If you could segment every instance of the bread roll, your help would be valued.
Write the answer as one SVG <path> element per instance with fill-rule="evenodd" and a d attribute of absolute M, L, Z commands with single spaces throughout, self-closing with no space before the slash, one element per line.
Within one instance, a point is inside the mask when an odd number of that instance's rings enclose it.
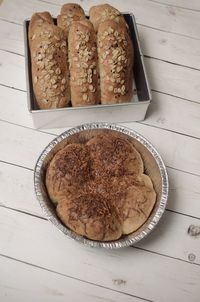
<path fill-rule="evenodd" d="M 84 19 L 85 19 L 85 15 L 84 11 L 81 7 L 80 5 L 72 3 L 67 3 L 62 6 L 60 15 L 58 15 L 57 20 L 57 24 L 60 28 L 64 30 L 66 37 L 68 36 L 69 30 L 70 27 L 73 21 L 78 21 Z"/>
<path fill-rule="evenodd" d="M 31 42 L 32 38 L 34 35 L 36 29 L 46 23 L 53 24 L 53 20 L 49 12 L 37 12 L 39 13 L 34 13 L 31 18 L 29 25 L 29 33 L 28 31 L 29 37 L 29 45 Z"/>
<path fill-rule="evenodd" d="M 105 177 L 128 175 L 135 174 L 137 175 L 143 173 L 144 168 L 142 159 L 139 153 L 128 140 L 119 137 L 111 134 L 98 135 L 88 141 L 87 145 L 89 149 L 92 162 L 91 167 L 94 177 L 100 177 L 107 176 Z"/>
<path fill-rule="evenodd" d="M 99 5 L 91 7 L 89 11 L 90 20 L 92 23 L 94 27 L 95 31 L 97 31 L 100 24 L 104 22 L 104 21 L 113 20 L 121 26 L 128 27 L 126 22 L 124 18 L 120 12 L 115 8 L 108 4 L 101 4 L 103 5 Z"/>
<path fill-rule="evenodd" d="M 117 214 L 121 227 L 122 234 L 126 235 L 131 233 L 135 231 L 145 223 L 151 213 L 156 201 L 156 194 L 153 187 L 151 180 L 147 175 L 143 174 L 126 175 L 115 177 L 104 177 L 98 178 L 98 181 L 94 180 L 90 187 L 90 193 L 97 192 L 102 195 L 102 199 L 106 200 L 109 205 L 111 205 L 114 210 L 115 216 L 117 212 Z"/>
<path fill-rule="evenodd" d="M 109 241 L 119 239 L 123 234 L 126 235 L 135 231 L 144 224 L 150 215 L 156 201 L 156 195 L 151 180 L 147 175 L 143 174 L 144 170 L 142 159 L 139 153 L 127 139 L 120 137 L 112 132 L 101 135 L 95 135 L 91 139 L 84 141 L 80 144 L 70 142 L 56 153 L 48 165 L 46 176 L 46 187 L 50 198 L 55 205 L 57 213 L 62 222 L 70 229 L 78 234 L 93 240 Z"/>
<path fill-rule="evenodd" d="M 37 103 L 40 109 L 61 108 L 67 106 L 70 100 L 69 73 L 67 66 L 67 53 L 66 40 L 63 31 L 55 25 L 45 22 L 34 29 L 34 33 L 31 40 L 31 44 L 29 44 L 31 55 L 33 88 Z"/>
<path fill-rule="evenodd" d="M 122 229 L 122 234 L 129 234 L 135 231 L 144 224 L 150 215 L 156 201 L 156 194 L 153 188 L 150 178 L 146 175 L 142 175 L 138 176 L 138 179 L 130 185 L 127 189 L 124 190 L 124 194 L 118 193 L 119 194 L 114 193 L 114 194 L 111 198 L 111 202 L 113 206 L 117 212 L 121 223 Z M 142 180 L 144 176 L 145 180 Z M 150 187 L 149 182 L 151 185 Z"/>
<path fill-rule="evenodd" d="M 97 65 L 97 57 L 96 36 L 91 22 L 86 19 L 79 21 L 73 22 L 70 28 L 68 37 L 69 53 L 70 82 L 71 92 L 71 98 L 72 106 L 76 106 L 93 105 L 99 103 L 98 78 Z"/>
<path fill-rule="evenodd" d="M 51 199 L 55 204 L 59 203 L 61 196 L 69 195 L 77 193 L 78 190 L 83 187 L 84 183 L 90 181 L 90 156 L 87 147 L 83 145 L 79 144 L 70 144 L 65 147 L 57 152 L 51 161 L 47 170 L 46 177 L 46 185 L 48 193 Z"/>
<path fill-rule="evenodd" d="M 58 215 L 65 225 L 66 225 L 72 230 L 76 232 L 77 234 L 85 236 L 90 239 L 94 240 L 98 240 L 105 241 L 115 240 L 121 237 L 122 233 L 121 229 L 121 225 L 115 210 L 112 206 L 112 204 L 101 195 L 97 193 L 90 194 L 82 194 L 75 197 L 66 198 L 66 201 L 59 203 L 56 209 Z"/>
<path fill-rule="evenodd" d="M 99 62 L 100 83 L 101 97 L 101 104 L 109 104 L 130 102 L 133 94 L 132 88 L 133 80 L 133 58 L 134 54 L 132 42 L 130 37 L 126 28 L 112 20 L 102 22 L 99 26 L 97 34 L 97 43 Z"/>

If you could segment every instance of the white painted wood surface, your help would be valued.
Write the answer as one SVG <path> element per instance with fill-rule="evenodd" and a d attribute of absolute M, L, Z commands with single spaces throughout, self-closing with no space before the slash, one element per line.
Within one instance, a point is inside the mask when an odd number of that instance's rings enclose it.
<path fill-rule="evenodd" d="M 107 1 L 123 11 L 132 11 L 136 17 L 141 44 L 151 85 L 153 100 L 145 120 L 140 123 L 129 123 L 125 125 L 141 133 L 154 144 L 162 156 L 168 169 L 170 184 L 169 199 L 165 215 L 151 235 L 133 247 L 121 250 L 107 251 L 87 248 L 74 242 L 63 235 L 46 220 L 35 197 L 33 186 L 33 171 L 35 163 L 41 151 L 56 136 L 67 128 L 34 130 L 32 118 L 27 109 L 26 85 L 24 65 L 23 20 L 31 16 L 32 12 L 48 10 L 54 15 L 58 14 L 61 5 L 66 0 L 3 0 L 0 6 L 0 96 L 1 103 L 0 118 L 0 293 L 0 301 L 81 301 L 143 301 L 167 302 L 171 301 L 200 302 L 200 235 L 192 236 L 188 234 L 188 229 L 191 225 L 200 226 L 200 14 L 200 0 L 147 0 Z M 82 0 L 78 1 L 86 11 L 90 6 L 103 2 Z"/>

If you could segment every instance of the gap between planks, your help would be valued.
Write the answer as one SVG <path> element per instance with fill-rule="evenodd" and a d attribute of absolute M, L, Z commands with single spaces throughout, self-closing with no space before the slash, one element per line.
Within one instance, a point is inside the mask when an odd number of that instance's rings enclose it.
<path fill-rule="evenodd" d="M 177 5 L 173 4 L 169 4 L 169 3 L 162 2 L 155 0 L 148 0 L 148 1 L 162 5 L 166 6 L 179 8 L 182 9 L 196 12 L 200 12 L 200 10 L 198 9 L 194 9 L 190 8 Z M 44 2 L 46 1 L 40 0 L 38 1 Z"/>
<path fill-rule="evenodd" d="M 199 9 L 195 9 L 181 6 L 173 4 L 166 3 L 154 0 L 147 0 L 150 2 L 156 3 L 161 5 L 166 6 L 178 8 L 182 9 L 196 12 L 200 12 L 200 10 Z M 39 0 L 37 1 L 41 2 L 57 6 L 61 6 L 59 4 L 52 2 L 50 2 L 46 0 Z M 79 0 L 82 2 L 85 0 Z"/>
<path fill-rule="evenodd" d="M 186 65 L 181 64 L 172 62 L 167 60 L 162 59 L 147 55 L 143 55 L 145 58 L 150 59 L 151 59 L 164 62 L 165 63 L 171 64 L 177 66 L 183 67 L 189 69 L 200 71 L 200 69 L 198 68 L 191 67 Z M 14 54 L 16 54 L 15 52 Z M 22 54 L 21 56 L 23 56 Z"/>
<path fill-rule="evenodd" d="M 171 31 L 163 29 L 158 28 L 153 26 L 143 24 L 139 22 L 136 22 L 136 24 L 144 27 L 149 28 L 163 32 L 164 32 L 176 35 L 185 37 L 195 40 L 200 40 L 200 38 L 194 37 L 192 37 L 188 35 L 184 34 Z M 17 25 L 23 26 L 23 24 L 18 22 L 8 20 L 4 18 L 0 17 L 0 20 L 5 21 L 5 22 Z M 38 1 L 46 3 L 57 6 L 61 6 L 55 3 L 41 0 L 40 0 L 38 0 Z M 164 4 L 162 5 L 169 6 L 173 6 L 171 5 Z M 199 11 L 194 10 L 197 12 Z M 151 0 L 146 0 L 149 1 Z M 161 4 L 160 2 L 159 4 Z"/>
<path fill-rule="evenodd" d="M 182 133 L 178 131 L 172 130 L 165 128 L 150 124 L 147 122 L 140 121 L 136 121 L 136 123 L 145 125 L 145 126 L 153 128 L 160 129 L 167 132 L 171 132 L 179 135 L 184 136 L 198 140 L 200 140 L 200 137 L 195 136 L 184 133 Z M 47 134 L 51 135 L 55 137 L 58 136 L 54 133 L 52 133 L 44 130 L 36 129 L 26 126 L 22 125 L 12 122 L 1 119 L 0 120 L 0 121 L 6 123 L 17 126 L 30 130 Z M 8 87 L 4 85 L 4 87 L 10 88 Z M 70 127 L 68 128 L 72 128 L 74 127 Z M 200 105 L 199 102 L 198 104 Z M 1 87 L 1 83 L 0 85 Z M 62 129 L 61 127 L 60 129 Z"/>
<path fill-rule="evenodd" d="M 176 35 L 181 36 L 195 40 L 200 40 L 200 38 L 191 37 L 191 36 L 184 34 L 174 32 L 162 29 L 157 28 L 152 26 L 147 25 L 137 22 L 137 25 L 139 25 L 143 27 L 150 28 L 155 30 L 159 30 L 159 31 L 168 33 Z"/>
<path fill-rule="evenodd" d="M 143 301 L 151 302 L 155 302 L 152 300 L 150 300 L 145 298 L 139 297 L 141 296 L 134 295 L 124 292 L 107 287 L 99 284 L 94 283 L 78 278 L 68 275 L 58 272 L 54 270 L 49 269 L 35 264 L 28 262 L 12 257 L 0 253 L 0 257 L 4 257 L 4 258 L 8 259 L 21 263 L 25 264 L 32 267 L 46 271 L 54 274 L 62 276 L 66 278 L 68 278 L 81 282 L 95 286 L 101 288 L 114 292 L 120 293 L 121 294 L 139 299 Z"/>
<path fill-rule="evenodd" d="M 141 250 L 151 254 L 159 255 L 159 256 L 171 259 L 180 261 L 182 262 L 192 264 L 190 265 L 200 266 L 200 264 L 198 263 L 190 262 L 192 261 L 182 259 L 178 257 L 172 256 L 166 254 L 151 250 L 147 249 L 137 246 L 131 245 L 133 246 L 125 247 L 130 249 L 131 248 Z M 13 211 L 23 215 L 23 214 L 26 215 L 30 216 L 34 218 L 43 220 L 47 222 L 47 223 L 51 223 L 50 222 L 47 218 L 24 211 L 9 207 L 5 206 L 1 204 L 0 203 L 0 208 L 5 208 L 5 209 Z M 173 211 L 171 211 L 175 213 L 177 212 Z M 197 218 L 195 217 L 194 217 L 195 219 Z M 178 212 L 177 214 L 179 214 Z M 180 215 L 182 215 L 181 213 Z M 185 216 L 187 216 L 186 214 Z M 198 217 L 197 219 L 199 219 Z"/>

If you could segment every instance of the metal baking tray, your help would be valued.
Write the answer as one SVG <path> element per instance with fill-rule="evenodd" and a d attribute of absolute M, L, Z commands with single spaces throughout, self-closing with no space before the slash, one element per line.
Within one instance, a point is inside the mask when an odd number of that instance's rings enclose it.
<path fill-rule="evenodd" d="M 139 241 L 148 235 L 155 227 L 164 213 L 167 202 L 168 194 L 168 177 L 166 169 L 162 159 L 157 150 L 153 147 L 151 143 L 138 133 L 128 128 L 114 124 L 102 123 L 91 123 L 89 124 L 84 124 L 69 130 L 56 137 L 42 152 L 35 166 L 34 181 L 35 192 L 41 206 L 44 211 L 47 218 L 62 232 L 69 237 L 88 246 L 100 248 L 105 248 L 109 249 L 120 248 L 132 245 Z M 144 163 L 145 173 L 151 178 L 157 195 L 156 202 L 152 211 L 146 222 L 136 231 L 115 241 L 106 241 L 108 242 L 90 240 L 75 233 L 65 226 L 57 216 L 55 206 L 49 198 L 46 190 L 45 181 L 46 172 L 48 165 L 55 153 L 69 143 L 79 142 L 81 143 L 85 142 L 96 134 L 105 133 L 105 131 L 112 131 L 117 132 L 119 136 L 123 136 L 131 142 L 139 152 L 141 155 Z"/>
<path fill-rule="evenodd" d="M 55 128 L 73 126 L 81 123 L 92 122 L 112 122 L 116 123 L 123 122 L 139 121 L 144 120 L 146 112 L 151 100 L 151 92 L 144 63 L 143 56 L 140 45 L 136 23 L 134 15 L 130 13 L 123 13 L 125 19 L 129 26 L 132 42 L 133 40 L 134 52 L 134 82 L 133 87 L 135 87 L 135 94 L 132 102 L 123 104 L 105 105 L 98 105 L 79 107 L 67 107 L 63 108 L 42 110 L 38 108 L 35 99 L 32 82 L 31 61 L 30 51 L 28 41 L 28 28 L 30 20 L 24 20 L 25 59 L 26 75 L 27 91 L 28 109 L 32 116 L 35 128 Z M 54 21 L 56 24 L 56 20 L 54 17 Z"/>

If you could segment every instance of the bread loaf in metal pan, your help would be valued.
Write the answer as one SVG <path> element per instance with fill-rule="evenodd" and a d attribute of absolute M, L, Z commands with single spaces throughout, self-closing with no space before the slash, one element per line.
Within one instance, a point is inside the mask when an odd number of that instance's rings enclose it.
<path fill-rule="evenodd" d="M 108 104 L 123 103 L 130 102 L 132 98 L 133 92 L 132 88 L 133 82 L 133 60 L 134 52 L 132 42 L 127 29 L 125 26 L 121 26 L 121 24 L 117 23 L 113 20 L 109 20 L 99 24 L 97 35 L 97 44 L 99 64 L 100 81 L 101 101 L 102 104 Z"/>
<path fill-rule="evenodd" d="M 70 26 L 72 25 L 72 22 L 77 21 L 84 19 L 85 19 L 85 15 L 84 11 L 80 5 L 73 3 L 67 3 L 62 6 L 61 9 L 60 15 L 57 16 L 57 24 L 60 28 L 64 30 L 66 37 L 68 36 Z"/>
<path fill-rule="evenodd" d="M 48 109 L 65 107 L 69 104 L 70 100 L 69 73 L 67 59 L 67 49 L 65 36 L 63 31 L 52 23 L 46 21 L 40 22 L 40 18 L 41 14 L 34 14 L 30 21 L 29 34 L 29 44 L 31 56 L 32 76 L 33 88 L 37 104 L 40 109 Z"/>
<path fill-rule="evenodd" d="M 101 4 L 103 5 L 92 6 L 89 11 L 90 20 L 92 23 L 94 27 L 95 31 L 97 31 L 100 24 L 106 21 L 111 20 L 115 21 L 116 23 L 122 25 L 120 26 L 128 27 L 128 26 L 122 14 L 115 8 L 108 4 Z"/>
<path fill-rule="evenodd" d="M 93 27 L 90 21 L 84 18 L 84 20 L 73 22 L 70 28 L 69 33 L 68 39 L 69 61 L 70 77 L 71 99 L 72 106 L 76 106 L 93 105 L 99 103 L 98 76 L 98 72 L 97 68 L 98 63 L 97 52 L 96 39 L 96 35 Z"/>

